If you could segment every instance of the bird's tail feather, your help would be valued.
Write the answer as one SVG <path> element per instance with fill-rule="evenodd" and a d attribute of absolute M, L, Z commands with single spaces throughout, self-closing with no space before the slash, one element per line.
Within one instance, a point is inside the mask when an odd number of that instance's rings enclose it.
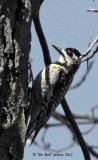
<path fill-rule="evenodd" d="M 29 123 L 28 128 L 26 134 L 26 141 L 30 136 L 33 132 L 34 132 L 36 124 L 34 123 L 35 124 Z"/>
<path fill-rule="evenodd" d="M 31 141 L 30 145 L 32 145 L 36 137 L 37 136 L 40 129 L 35 131 Z"/>

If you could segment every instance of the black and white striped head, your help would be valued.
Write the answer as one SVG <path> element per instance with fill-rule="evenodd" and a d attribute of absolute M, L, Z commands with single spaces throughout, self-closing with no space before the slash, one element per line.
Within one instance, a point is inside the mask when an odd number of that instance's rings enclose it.
<path fill-rule="evenodd" d="M 81 55 L 79 51 L 74 48 L 71 48 L 61 49 L 53 45 L 54 48 L 59 52 L 60 56 L 59 62 L 67 65 L 65 66 L 69 68 L 70 68 L 70 69 L 74 67 L 78 68 L 80 65 L 81 61 L 80 57 Z"/>

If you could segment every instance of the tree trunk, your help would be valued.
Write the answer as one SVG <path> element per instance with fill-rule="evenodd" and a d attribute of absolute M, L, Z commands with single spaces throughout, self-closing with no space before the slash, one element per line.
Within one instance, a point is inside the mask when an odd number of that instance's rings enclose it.
<path fill-rule="evenodd" d="M 24 148 L 25 142 L 26 127 L 25 118 L 25 110 L 28 106 L 28 64 L 30 48 L 31 34 L 30 29 L 31 31 L 31 1 L 29 0 L 0 0 L 0 159 L 3 160 L 19 160 L 23 159 Z"/>

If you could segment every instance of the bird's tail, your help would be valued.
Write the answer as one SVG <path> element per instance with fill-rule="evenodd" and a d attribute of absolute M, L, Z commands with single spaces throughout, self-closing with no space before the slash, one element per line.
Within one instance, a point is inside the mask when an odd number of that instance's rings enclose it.
<path fill-rule="evenodd" d="M 26 134 L 26 140 L 29 138 L 32 133 L 33 133 L 31 143 L 30 145 L 33 143 L 40 129 L 41 128 L 36 128 L 36 121 L 35 123 L 33 122 L 34 123 L 30 122 L 28 126 L 28 128 Z"/>
<path fill-rule="evenodd" d="M 36 124 L 31 122 L 30 120 L 26 133 L 26 141 L 35 130 Z"/>
<path fill-rule="evenodd" d="M 36 130 L 33 135 L 30 145 L 32 145 L 36 137 L 37 136 L 40 129 L 38 130 Z"/>
<path fill-rule="evenodd" d="M 31 136 L 31 140 L 32 138 L 30 145 L 32 145 L 40 129 L 34 130 L 36 129 L 31 128 L 31 129 L 28 128 L 26 135 L 26 140 L 29 138 L 32 133 L 34 134 Z"/>

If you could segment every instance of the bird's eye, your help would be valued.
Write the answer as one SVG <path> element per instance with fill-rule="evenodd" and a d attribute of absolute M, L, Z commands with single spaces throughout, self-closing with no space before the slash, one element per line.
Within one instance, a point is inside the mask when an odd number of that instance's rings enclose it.
<path fill-rule="evenodd" d="M 72 54 L 74 53 L 70 52 L 67 54 L 71 57 L 74 55 Z"/>

